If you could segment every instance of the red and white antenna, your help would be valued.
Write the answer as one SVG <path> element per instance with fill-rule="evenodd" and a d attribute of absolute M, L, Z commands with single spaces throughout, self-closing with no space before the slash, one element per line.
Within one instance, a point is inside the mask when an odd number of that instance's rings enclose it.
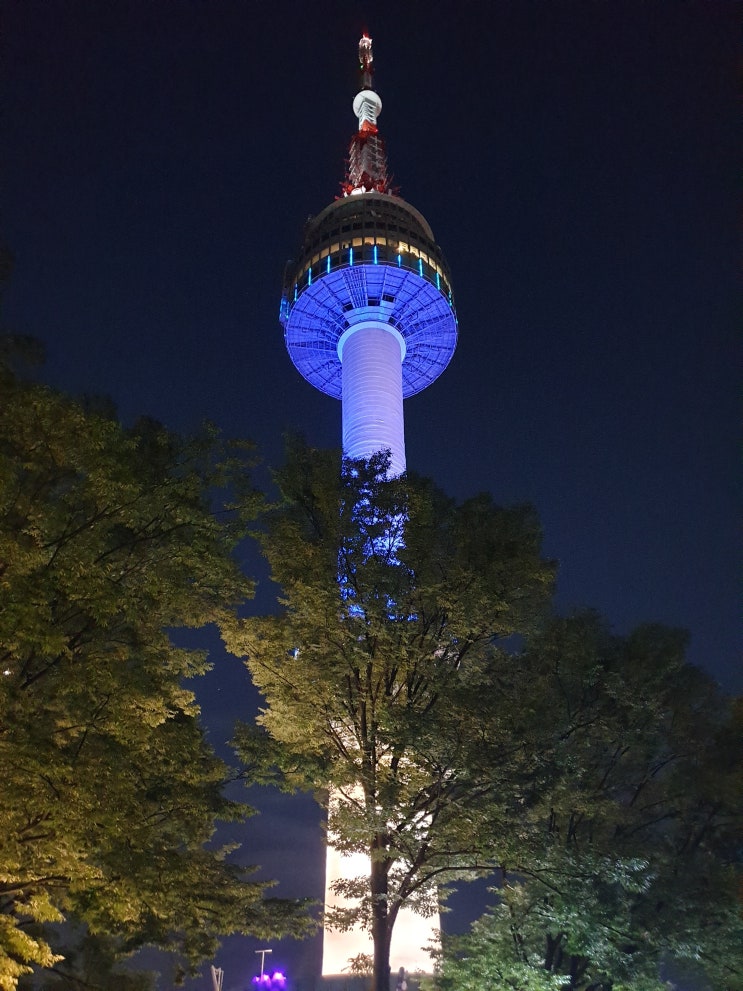
<path fill-rule="evenodd" d="M 390 193 L 390 181 L 388 176 L 385 144 L 378 131 L 377 119 L 382 109 L 382 100 L 373 88 L 373 62 L 372 39 L 364 34 L 359 43 L 360 81 L 361 87 L 353 102 L 353 109 L 358 121 L 358 130 L 351 140 L 346 181 L 341 185 L 345 196 L 372 191 Z"/>

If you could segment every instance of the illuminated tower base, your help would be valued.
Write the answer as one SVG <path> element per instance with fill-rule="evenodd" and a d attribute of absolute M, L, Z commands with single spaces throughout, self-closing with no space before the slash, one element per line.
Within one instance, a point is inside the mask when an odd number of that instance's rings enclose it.
<path fill-rule="evenodd" d="M 390 475 L 400 475 L 406 468 L 403 400 L 429 386 L 448 365 L 457 343 L 457 326 L 447 264 L 423 215 L 390 190 L 384 146 L 376 125 L 382 102 L 373 88 L 371 39 L 364 36 L 359 45 L 362 88 L 352 103 L 359 125 L 351 143 L 347 175 L 342 196 L 307 223 L 299 256 L 287 266 L 280 316 L 290 357 L 301 374 L 320 391 L 342 400 L 343 452 L 352 459 L 368 458 L 381 451 L 390 451 Z M 439 917 L 425 919 L 403 908 L 396 918 L 390 952 L 391 970 L 430 971 L 430 957 L 423 947 L 436 945 Z M 324 932 L 323 977 L 349 973 L 349 962 L 362 954 L 372 956 L 371 935 L 357 928 L 347 932 Z M 334 881 L 370 875 L 370 864 L 366 856 L 343 857 L 332 846 L 327 850 L 325 903 L 327 908 L 345 904 L 332 890 Z"/>
<path fill-rule="evenodd" d="M 399 913 L 394 927 L 390 951 L 390 968 L 393 975 L 402 967 L 409 973 L 431 973 L 431 958 L 424 948 L 438 946 L 439 916 L 425 918 L 407 909 L 402 909 Z M 349 972 L 349 961 L 360 954 L 373 955 L 373 947 L 370 934 L 357 927 L 347 932 L 325 931 L 323 939 L 323 978 Z M 334 893 L 332 889 L 333 882 L 339 879 L 356 877 L 369 873 L 369 860 L 363 855 L 342 856 L 330 845 L 327 849 L 326 861 L 325 908 L 342 907 L 348 903 Z"/>

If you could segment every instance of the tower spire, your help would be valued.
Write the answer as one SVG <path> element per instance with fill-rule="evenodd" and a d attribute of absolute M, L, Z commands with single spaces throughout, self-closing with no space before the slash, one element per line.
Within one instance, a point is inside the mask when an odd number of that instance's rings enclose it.
<path fill-rule="evenodd" d="M 378 131 L 377 119 L 382 109 L 382 102 L 373 85 L 373 60 L 372 39 L 364 33 L 359 42 L 360 89 L 353 101 L 353 109 L 358 121 L 358 129 L 351 139 L 346 179 L 342 186 L 344 196 L 372 191 L 390 193 L 385 144 Z"/>

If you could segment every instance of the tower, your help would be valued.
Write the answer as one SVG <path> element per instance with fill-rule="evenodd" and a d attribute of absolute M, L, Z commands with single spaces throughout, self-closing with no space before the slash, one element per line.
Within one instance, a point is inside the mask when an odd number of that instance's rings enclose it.
<path fill-rule="evenodd" d="M 456 348 L 457 330 L 448 266 L 425 218 L 391 189 L 384 146 L 376 124 L 383 105 L 373 86 L 372 40 L 364 35 L 359 44 L 361 87 L 352 104 L 359 126 L 351 141 L 346 177 L 341 196 L 308 222 L 297 258 L 287 266 L 280 316 L 290 357 L 303 377 L 322 392 L 342 400 L 342 445 L 345 456 L 365 459 L 378 451 L 390 449 L 392 475 L 405 471 L 403 399 L 422 391 L 442 373 Z"/>
<path fill-rule="evenodd" d="M 406 471 L 403 400 L 423 390 L 444 371 L 456 348 L 457 326 L 448 267 L 426 219 L 391 188 L 384 145 L 377 123 L 383 105 L 374 88 L 372 42 L 365 34 L 359 42 L 360 88 L 352 104 L 359 126 L 352 138 L 342 195 L 307 223 L 298 257 L 287 265 L 280 314 L 289 355 L 303 377 L 322 392 L 342 400 L 342 448 L 348 458 L 366 458 L 389 449 L 391 475 Z M 432 942 L 436 924 L 403 910 L 398 917 L 390 953 L 391 970 L 426 968 L 429 959 L 419 949 Z M 324 935 L 323 976 L 340 974 L 352 957 L 371 951 L 367 934 L 355 930 Z M 364 864 L 350 863 L 330 847 L 327 854 L 325 904 L 342 902 L 332 891 L 333 881 L 364 873 Z"/>

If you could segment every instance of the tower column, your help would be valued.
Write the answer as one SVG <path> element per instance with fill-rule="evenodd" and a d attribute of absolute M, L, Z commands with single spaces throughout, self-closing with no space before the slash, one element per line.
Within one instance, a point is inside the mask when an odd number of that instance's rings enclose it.
<path fill-rule="evenodd" d="M 342 442 L 344 454 L 353 459 L 369 458 L 380 451 L 389 450 L 391 456 L 389 472 L 395 477 L 405 471 L 405 457 L 402 364 L 405 354 L 405 344 L 400 334 L 388 324 L 368 319 L 362 319 L 351 326 L 341 337 L 338 343 L 338 352 L 342 367 Z"/>

